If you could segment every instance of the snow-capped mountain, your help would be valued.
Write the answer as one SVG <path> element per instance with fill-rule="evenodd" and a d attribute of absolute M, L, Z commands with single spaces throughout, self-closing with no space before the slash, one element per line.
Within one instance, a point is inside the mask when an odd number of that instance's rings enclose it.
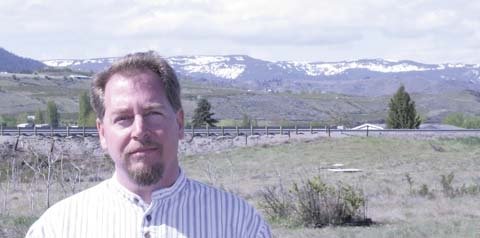
<path fill-rule="evenodd" d="M 310 91 L 335 92 L 362 95 L 377 95 L 390 94 L 396 90 L 400 84 L 404 84 L 408 90 L 413 92 L 434 93 L 449 91 L 468 90 L 480 91 L 480 64 L 425 64 L 412 61 L 394 61 L 379 59 L 365 59 L 353 61 L 329 62 L 307 62 L 285 61 L 272 62 L 257 59 L 244 55 L 227 55 L 225 56 L 181 56 L 167 57 L 166 59 L 181 77 L 187 77 L 193 79 L 200 79 L 217 83 L 240 86 L 256 89 L 279 91 Z M 98 59 L 74 60 L 49 60 L 42 62 L 47 65 L 55 67 L 68 67 L 79 70 L 96 72 L 110 65 L 117 58 L 100 58 Z"/>

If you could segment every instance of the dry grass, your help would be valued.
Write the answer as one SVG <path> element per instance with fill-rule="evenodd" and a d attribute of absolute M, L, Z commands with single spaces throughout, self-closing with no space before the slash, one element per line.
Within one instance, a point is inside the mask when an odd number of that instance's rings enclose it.
<path fill-rule="evenodd" d="M 183 159 L 183 166 L 189 175 L 202 181 L 208 182 L 239 194 L 258 206 L 261 199 L 259 191 L 266 186 L 281 183 L 288 186 L 293 182 L 319 175 L 323 180 L 334 184 L 339 181 L 350 184 L 363 190 L 368 199 L 368 216 L 379 224 L 369 228 L 329 228 L 318 230 L 288 227 L 280 222 L 271 224 L 276 237 L 474 237 L 480 230 L 478 220 L 480 216 L 480 206 L 477 195 L 467 195 L 450 199 L 442 196 L 441 175 L 455 174 L 453 187 L 459 187 L 463 184 L 480 184 L 480 142 L 474 138 L 459 139 L 411 140 L 388 138 L 322 138 L 308 143 L 289 143 L 273 146 L 263 146 L 244 148 L 222 153 L 187 157 Z M 419 189 L 424 183 L 437 195 L 432 199 L 410 193 L 410 186 L 406 179 L 407 173 L 412 177 L 414 189 Z M 325 170 L 335 163 L 343 163 L 345 167 L 362 169 L 361 173 L 336 173 Z"/>
<path fill-rule="evenodd" d="M 323 181 L 334 184 L 340 181 L 363 190 L 368 200 L 368 216 L 378 224 L 371 227 L 330 227 L 319 229 L 309 229 L 291 225 L 287 222 L 277 221 L 272 222 L 274 237 L 480 237 L 480 210 L 479 195 L 465 195 L 452 198 L 447 198 L 442 195 L 441 175 L 456 174 L 452 186 L 459 187 L 463 184 L 480 184 L 480 140 L 475 138 L 455 139 L 434 139 L 424 140 L 385 138 L 356 138 L 320 138 L 303 142 L 288 142 L 276 145 L 260 145 L 201 155 L 182 156 L 181 161 L 182 166 L 189 177 L 218 186 L 241 195 L 257 207 L 261 199 L 261 191 L 264 187 L 281 183 L 288 188 L 292 183 L 319 175 Z M 38 217 L 46 207 L 39 205 L 32 211 L 24 208 L 28 202 L 26 185 L 22 185 L 9 200 L 8 216 L 4 210 L 0 217 L 0 237 L 8 233 L 8 237 L 22 237 L 21 231 L 25 230 L 30 222 L 29 217 Z M 413 180 L 412 189 L 419 189 L 423 183 L 435 194 L 434 198 L 423 197 L 412 193 L 406 178 L 407 172 Z M 343 163 L 345 167 L 362 169 L 360 173 L 335 173 L 327 170 L 333 163 Z M 62 190 L 55 186 L 55 201 L 64 196 Z M 96 182 L 84 182 L 77 186 L 92 186 Z M 0 201 L 3 201 L 3 194 L 0 190 Z M 40 188 L 39 200 L 43 201 Z"/>

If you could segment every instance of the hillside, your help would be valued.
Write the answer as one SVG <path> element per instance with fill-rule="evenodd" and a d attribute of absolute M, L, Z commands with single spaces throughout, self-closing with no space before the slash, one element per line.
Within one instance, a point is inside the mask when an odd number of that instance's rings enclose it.
<path fill-rule="evenodd" d="M 41 69 L 45 67 L 46 65 L 39 61 L 31 59 L 18 56 L 0 47 L 0 72 L 20 73 L 24 73 L 33 72 Z"/>
<path fill-rule="evenodd" d="M 215 117 L 231 124 L 235 122 L 231 119 L 241 120 L 244 115 L 256 120 L 261 125 L 268 123 L 272 124 L 299 123 L 311 121 L 321 124 L 329 123 L 336 124 L 350 124 L 354 125 L 363 122 L 382 122 L 387 112 L 387 104 L 391 95 L 371 97 L 339 94 L 333 93 L 279 93 L 250 90 L 224 86 L 181 78 L 182 92 L 182 101 L 187 119 L 191 118 L 198 97 L 206 97 L 212 104 Z M 81 92 L 89 89 L 90 79 L 76 79 L 51 73 L 39 73 L 37 74 L 0 74 L 0 96 L 2 100 L 0 107 L 1 113 L 13 115 L 23 112 L 33 112 L 39 109 L 44 110 L 47 100 L 53 100 L 57 102 L 60 112 L 72 115 L 78 111 L 78 99 Z M 446 115 L 452 112 L 461 112 L 473 115 L 480 114 L 480 95 L 474 91 L 461 91 L 441 94 L 412 94 L 412 98 L 416 101 L 417 109 L 423 117 L 427 118 L 429 122 L 439 122 Z"/>

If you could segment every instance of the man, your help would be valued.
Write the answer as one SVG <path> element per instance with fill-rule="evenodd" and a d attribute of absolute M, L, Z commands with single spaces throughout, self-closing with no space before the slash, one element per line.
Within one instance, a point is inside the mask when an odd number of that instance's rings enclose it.
<path fill-rule="evenodd" d="M 92 102 L 97 118 L 97 127 L 102 147 L 108 152 L 115 164 L 115 171 L 113 177 L 93 187 L 57 203 L 49 209 L 35 222 L 27 233 L 27 237 L 147 237 L 270 237 L 270 230 L 267 224 L 254 209 L 243 200 L 233 195 L 187 178 L 179 166 L 177 155 L 178 141 L 183 137 L 184 123 L 183 112 L 180 99 L 180 87 L 173 69 L 162 59 L 151 52 L 128 55 L 105 71 L 97 75 L 92 84 Z"/>

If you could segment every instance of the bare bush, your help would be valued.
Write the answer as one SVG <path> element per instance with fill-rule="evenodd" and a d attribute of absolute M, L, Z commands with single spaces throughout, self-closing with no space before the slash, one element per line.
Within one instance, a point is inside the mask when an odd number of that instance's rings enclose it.
<path fill-rule="evenodd" d="M 287 219 L 288 217 L 294 209 L 292 201 L 293 200 L 289 192 L 284 191 L 283 186 L 269 186 L 264 188 L 262 192 L 262 196 L 263 200 L 262 206 L 265 210 L 267 214 L 271 219 L 276 220 Z"/>

